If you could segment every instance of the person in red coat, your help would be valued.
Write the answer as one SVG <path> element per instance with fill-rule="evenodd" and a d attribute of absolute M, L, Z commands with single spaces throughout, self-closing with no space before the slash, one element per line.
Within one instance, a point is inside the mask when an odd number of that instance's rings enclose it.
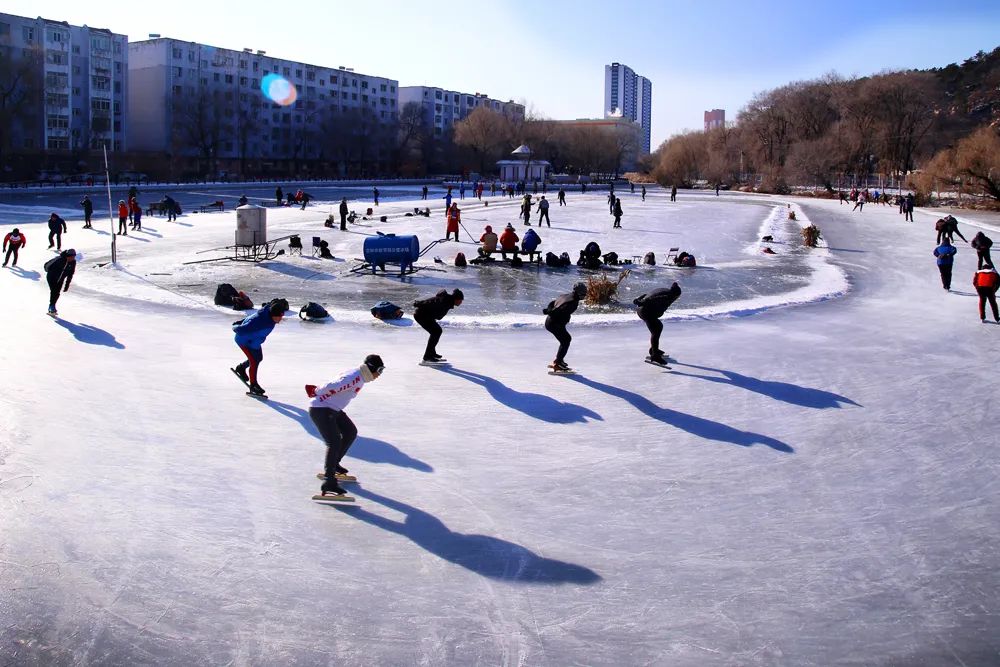
<path fill-rule="evenodd" d="M 985 306 L 988 301 L 990 305 L 995 322 L 1000 323 L 1000 313 L 996 299 L 996 293 L 1000 284 L 1000 277 L 992 265 L 979 270 L 974 274 L 973 281 L 973 285 L 979 295 L 978 309 L 981 320 L 985 324 Z"/>
<path fill-rule="evenodd" d="M 120 200 L 118 204 L 119 227 L 118 231 L 118 235 L 127 235 L 127 229 L 126 224 L 129 214 L 129 208 L 124 200 Z"/>
<path fill-rule="evenodd" d="M 516 233 L 512 224 L 508 223 L 499 239 L 502 257 L 506 260 L 506 252 L 512 252 L 516 257 L 518 253 L 517 245 L 520 240 Z"/>
<path fill-rule="evenodd" d="M 446 240 L 449 240 L 452 233 L 455 235 L 455 241 L 459 241 L 459 236 L 458 232 L 461 219 L 460 215 L 460 211 L 457 204 L 452 204 L 447 215 Z"/>
<path fill-rule="evenodd" d="M 8 233 L 3 240 L 3 249 L 6 253 L 2 267 L 6 267 L 13 254 L 13 266 L 17 266 L 18 254 L 19 249 L 26 245 L 26 240 L 24 235 L 20 233 L 18 228 L 14 228 L 12 232 Z"/>

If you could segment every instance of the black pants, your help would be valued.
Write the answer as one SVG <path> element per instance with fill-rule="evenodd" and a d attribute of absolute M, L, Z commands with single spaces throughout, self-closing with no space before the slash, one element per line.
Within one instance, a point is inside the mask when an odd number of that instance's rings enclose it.
<path fill-rule="evenodd" d="M 347 213 L 340 213 L 340 227 L 341 231 L 347 231 Z"/>
<path fill-rule="evenodd" d="M 640 317 L 646 325 L 649 330 L 651 335 L 650 342 L 650 356 L 655 356 L 660 352 L 659 347 L 660 338 L 663 328 L 662 322 L 658 318 L 650 317 L 644 317 L 640 316 Z"/>
<path fill-rule="evenodd" d="M 85 211 L 85 227 L 90 228 L 91 224 L 92 212 L 89 212 Z"/>
<path fill-rule="evenodd" d="M 329 480 L 334 480 L 338 465 L 357 437 L 357 429 L 355 425 L 345 412 L 328 408 L 310 407 L 309 416 L 319 431 L 327 447 L 325 462 L 325 473 Z"/>
<path fill-rule="evenodd" d="M 48 238 L 50 249 L 54 244 L 58 250 L 61 250 L 61 231 L 50 231 Z"/>
<path fill-rule="evenodd" d="M 985 248 L 983 249 L 977 249 L 977 270 L 982 269 L 984 265 L 993 266 L 990 254 L 990 248 Z M 15 262 L 16 264 L 16 257 Z"/>
<path fill-rule="evenodd" d="M 547 317 L 545 323 L 545 327 L 557 340 L 559 344 L 555 361 L 559 363 L 565 363 L 565 358 L 571 343 L 572 338 L 566 328 L 566 324 L 552 319 L 551 317 Z"/>
<path fill-rule="evenodd" d="M 424 360 L 432 360 L 436 358 L 436 346 L 439 341 L 442 334 L 442 328 L 433 317 L 426 315 L 415 313 L 414 318 L 417 323 L 430 334 L 424 354 Z"/>
<path fill-rule="evenodd" d="M 51 309 L 55 309 L 56 304 L 61 294 L 63 285 L 63 280 L 55 280 L 57 281 L 47 280 L 50 290 L 50 300 L 49 305 Z"/>
<path fill-rule="evenodd" d="M 119 217 L 119 225 L 118 234 L 120 235 L 122 234 L 127 235 L 126 217 Z"/>
<path fill-rule="evenodd" d="M 7 265 L 12 255 L 13 255 L 13 265 L 16 266 L 18 258 L 18 253 L 20 245 L 11 243 L 8 247 L 3 264 L 3 267 Z"/>
<path fill-rule="evenodd" d="M 615 218 L 614 227 L 619 228 L 617 227 L 621 227 L 621 215 L 615 215 L 614 218 Z"/>
<path fill-rule="evenodd" d="M 944 289 L 950 289 L 953 266 L 952 264 L 938 265 L 941 278 L 941 281 Z"/>
<path fill-rule="evenodd" d="M 548 210 L 542 210 L 539 215 L 539 219 L 538 224 L 540 226 L 543 219 L 545 220 L 548 227 L 552 227 L 551 226 L 549 218 Z"/>
<path fill-rule="evenodd" d="M 989 303 L 995 320 L 1000 323 L 1000 313 L 996 299 L 996 288 L 988 287 L 975 287 L 979 296 L 979 301 L 978 305 L 980 318 L 985 320 L 985 306 L 987 302 Z"/>
<path fill-rule="evenodd" d="M 912 209 L 907 209 L 903 212 L 905 213 L 904 220 L 904 221 L 908 221 L 913 222 L 913 213 Z"/>

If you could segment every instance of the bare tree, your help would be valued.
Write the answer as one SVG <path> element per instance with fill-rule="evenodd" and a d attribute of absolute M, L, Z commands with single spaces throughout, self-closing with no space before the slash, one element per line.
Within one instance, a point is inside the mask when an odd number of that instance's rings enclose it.
<path fill-rule="evenodd" d="M 177 141 L 182 152 L 194 151 L 203 163 L 203 173 L 215 173 L 218 155 L 223 142 L 232 128 L 230 123 L 225 119 L 226 104 L 222 92 L 200 89 L 190 98 L 175 97 L 173 106 L 174 118 L 173 134 Z"/>
<path fill-rule="evenodd" d="M 42 65 L 43 59 L 41 49 L 33 49 L 28 54 L 16 57 L 14 49 L 7 47 L 0 47 L 0 164 L 6 164 L 7 155 L 13 148 L 13 138 L 17 132 L 41 136 L 40 125 L 43 121 L 40 113 L 43 91 Z"/>
<path fill-rule="evenodd" d="M 477 107 L 464 119 L 456 123 L 454 127 L 454 140 L 457 145 L 467 147 L 472 150 L 479 162 L 479 173 L 485 173 L 488 164 L 492 165 L 502 154 L 505 147 L 509 144 L 512 131 L 512 125 L 510 120 L 500 113 L 484 107 Z"/>

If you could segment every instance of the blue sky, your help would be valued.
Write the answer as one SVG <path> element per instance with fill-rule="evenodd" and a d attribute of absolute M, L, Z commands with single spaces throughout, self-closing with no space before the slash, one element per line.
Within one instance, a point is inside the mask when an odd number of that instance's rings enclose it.
<path fill-rule="evenodd" d="M 961 61 L 979 51 L 1000 47 L 1000 0 L 956 2 L 907 1 L 816 3 L 784 1 L 648 2 L 607 3 L 588 0 L 496 0 L 492 3 L 302 0 L 287 4 L 247 0 L 242 3 L 180 0 L 152 4 L 45 0 L 43 17 L 111 29 L 139 41 L 151 33 L 224 47 L 262 49 L 273 55 L 319 65 L 353 67 L 359 72 L 398 79 L 401 85 L 435 85 L 465 92 L 483 92 L 497 98 L 523 100 L 538 114 L 552 118 L 596 117 L 603 113 L 603 66 L 615 61 L 627 64 L 653 82 L 652 138 L 654 146 L 679 130 L 701 127 L 703 110 L 723 107 L 731 120 L 753 94 L 795 80 L 815 78 L 833 70 L 845 76 L 870 74 L 886 69 L 926 68 Z M 38 0 L 5 0 L 2 11 L 25 16 L 38 16 Z"/>

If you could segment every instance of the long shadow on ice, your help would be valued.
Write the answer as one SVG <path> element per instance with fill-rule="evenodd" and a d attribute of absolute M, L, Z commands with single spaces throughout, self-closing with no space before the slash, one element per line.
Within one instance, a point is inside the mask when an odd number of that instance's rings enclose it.
<path fill-rule="evenodd" d="M 673 374 L 737 387 L 795 405 L 819 409 L 841 408 L 842 404 L 862 407 L 850 399 L 828 391 L 801 386 L 789 383 L 764 380 L 725 370 L 678 362 L 672 362 L 677 365 L 720 374 L 721 377 L 675 371 Z"/>
<path fill-rule="evenodd" d="M 12 273 L 20 277 L 36 281 L 40 279 L 40 272 L 33 270 L 25 270 L 20 267 L 14 266 L 11 269 Z"/>
<path fill-rule="evenodd" d="M 376 439 L 363 436 L 359 436 L 349 449 L 348 456 L 372 463 L 384 463 L 417 470 L 423 472 L 433 472 L 433 467 L 422 461 L 409 456 L 390 443 Z M 280 414 L 297 422 L 310 435 L 317 439 L 318 444 L 323 444 L 319 433 L 305 409 L 272 399 L 262 403 Z"/>
<path fill-rule="evenodd" d="M 68 330 L 78 341 L 94 345 L 98 345 L 110 347 L 114 349 L 125 349 L 125 346 L 116 340 L 114 335 L 102 329 L 86 324 L 78 324 L 62 319 L 56 319 L 55 322 L 60 326 Z"/>
<path fill-rule="evenodd" d="M 641 412 L 664 423 L 702 438 L 747 447 L 760 443 L 782 452 L 791 453 L 795 450 L 785 443 L 765 435 L 741 430 L 713 421 L 658 406 L 648 399 L 636 393 L 576 374 L 565 376 L 569 379 L 624 400 Z"/>
<path fill-rule="evenodd" d="M 499 403 L 529 416 L 546 422 L 563 424 L 581 422 L 586 423 L 588 419 L 604 421 L 601 415 L 583 406 L 560 401 L 545 395 L 518 391 L 491 377 L 465 370 L 445 366 L 438 369 L 443 372 L 469 381 L 482 387 Z"/>
<path fill-rule="evenodd" d="M 447 561 L 463 567 L 479 575 L 497 580 L 517 583 L 550 585 L 567 584 L 590 585 L 601 581 L 601 577 L 591 569 L 580 565 L 543 557 L 520 545 L 493 536 L 461 533 L 451 530 L 438 518 L 420 509 L 364 489 L 358 486 L 351 489 L 353 494 L 380 504 L 387 508 L 406 515 L 404 520 L 398 521 L 383 517 L 359 507 L 342 508 L 344 513 L 374 526 L 406 537 L 425 550 Z"/>

